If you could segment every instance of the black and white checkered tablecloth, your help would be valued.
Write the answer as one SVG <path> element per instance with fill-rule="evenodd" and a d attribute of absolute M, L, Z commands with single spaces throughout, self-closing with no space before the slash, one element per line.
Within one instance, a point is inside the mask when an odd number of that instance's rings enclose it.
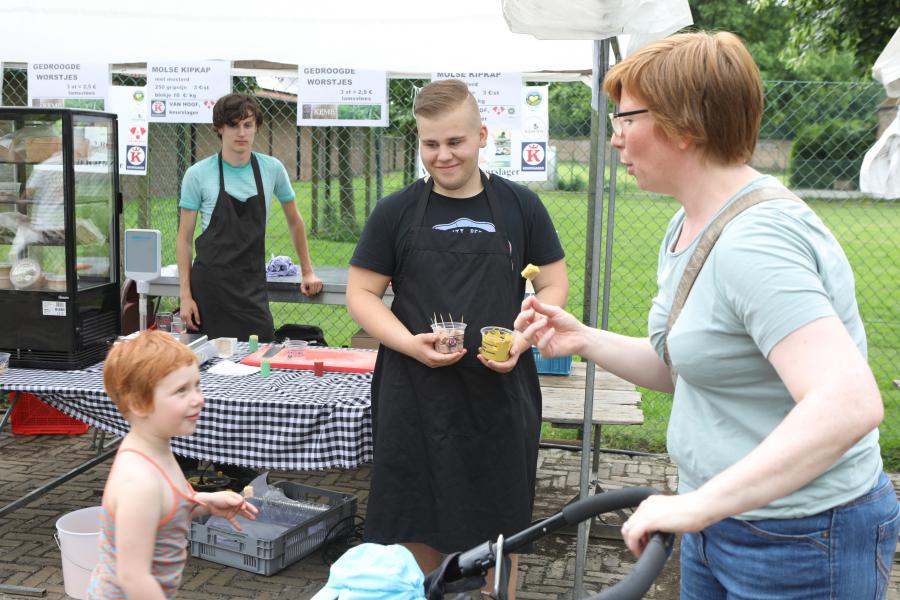
<path fill-rule="evenodd" d="M 219 359 L 213 359 L 201 368 L 201 387 L 206 401 L 196 431 L 192 436 L 172 439 L 173 450 L 178 454 L 200 459 L 259 468 L 302 470 L 334 468 L 353 468 L 372 459 L 372 433 L 370 403 L 371 374 L 327 372 L 318 378 L 312 371 L 273 369 L 269 378 L 262 378 L 258 373 L 242 377 L 223 376 L 207 372 Z M 0 376 L 0 390 L 31 392 L 67 414 L 105 431 L 120 435 L 127 433 L 128 425 L 104 391 L 101 363 L 82 370 L 62 371 L 11 368 Z M 247 344 L 240 343 L 234 362 L 247 353 Z"/>

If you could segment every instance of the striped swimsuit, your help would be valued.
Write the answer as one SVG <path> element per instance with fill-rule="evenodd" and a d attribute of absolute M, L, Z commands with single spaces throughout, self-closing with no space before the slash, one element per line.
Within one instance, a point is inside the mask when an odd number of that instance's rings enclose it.
<path fill-rule="evenodd" d="M 118 453 L 133 452 L 143 457 L 157 468 L 170 487 L 176 501 L 171 512 L 159 522 L 157 529 L 151 571 L 153 576 L 159 583 L 166 597 L 173 598 L 178 590 L 187 556 L 187 540 L 191 519 L 190 512 L 196 502 L 192 495 L 188 496 L 175 486 L 160 466 L 148 456 L 137 450 L 125 448 Z M 114 515 L 109 512 L 104 504 L 101 513 L 101 526 L 98 562 L 92 573 L 86 597 L 93 600 L 125 599 L 126 596 L 117 578 L 115 524 Z"/>

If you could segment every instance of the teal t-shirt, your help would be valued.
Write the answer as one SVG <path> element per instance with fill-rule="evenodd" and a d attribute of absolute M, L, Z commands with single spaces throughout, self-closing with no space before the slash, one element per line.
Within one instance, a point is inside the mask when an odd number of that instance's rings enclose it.
<path fill-rule="evenodd" d="M 219 194 L 219 161 L 217 154 L 197 162 L 187 170 L 182 181 L 179 207 L 200 212 L 202 230 L 206 229 L 210 221 Z M 269 217 L 271 201 L 273 194 L 283 203 L 293 201 L 295 195 L 286 171 L 282 163 L 275 157 L 253 152 L 258 161 L 265 197 L 267 221 Z M 243 201 L 256 194 L 256 186 L 250 161 L 245 166 L 235 167 L 223 161 L 223 172 L 226 191 L 238 200 Z"/>
<path fill-rule="evenodd" d="M 818 318 L 837 315 L 865 357 L 867 352 L 866 337 L 856 301 L 853 273 L 841 246 L 818 217 L 806 204 L 787 199 L 763 202 L 740 213 L 725 228 L 701 270 L 680 315 L 668 337 L 669 355 L 679 375 L 667 435 L 668 451 L 679 469 L 679 493 L 691 491 L 750 453 L 783 419 L 796 404 L 766 357 L 781 339 Z M 744 519 L 792 518 L 815 514 L 856 498 L 871 490 L 882 469 L 877 428 L 848 450 L 831 468 L 801 489 L 762 508 L 739 515 Z M 653 301 L 648 320 L 650 339 L 660 357 L 663 353 L 662 338 L 677 286 L 685 267 L 701 236 L 680 252 L 671 251 L 685 219 L 682 209 L 672 218 L 660 250 L 657 275 L 658 293 Z M 784 187 L 774 178 L 765 176 L 750 183 L 736 196 L 756 187 Z"/>

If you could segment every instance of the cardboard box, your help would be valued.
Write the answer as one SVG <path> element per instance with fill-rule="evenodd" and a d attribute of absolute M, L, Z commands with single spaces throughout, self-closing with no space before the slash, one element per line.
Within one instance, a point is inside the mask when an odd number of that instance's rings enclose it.
<path fill-rule="evenodd" d="M 11 145 L 6 145 L 0 140 L 0 161 L 5 162 L 17 162 L 21 160 L 21 156 L 19 152 Z"/>
<path fill-rule="evenodd" d="M 56 137 L 29 137 L 25 138 L 25 151 L 26 161 L 36 163 L 45 161 L 62 150 L 62 137 L 54 136 Z"/>
<path fill-rule="evenodd" d="M 351 348 L 366 349 L 373 349 L 377 350 L 379 346 L 379 342 L 362 329 L 360 329 L 351 337 L 350 344 Z"/>
<path fill-rule="evenodd" d="M 87 160 L 88 158 L 90 147 L 90 140 L 83 138 L 76 138 L 73 140 L 74 158 L 77 161 Z"/>

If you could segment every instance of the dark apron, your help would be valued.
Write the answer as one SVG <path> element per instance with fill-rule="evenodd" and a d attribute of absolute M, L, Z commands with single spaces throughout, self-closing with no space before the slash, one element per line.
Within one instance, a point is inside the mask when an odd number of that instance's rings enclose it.
<path fill-rule="evenodd" d="M 235 337 L 244 341 L 252 334 L 258 335 L 260 341 L 270 341 L 274 336 L 274 325 L 268 302 L 265 269 L 265 242 L 266 214 L 265 197 L 257 158 L 251 154 L 251 162 L 257 193 L 242 203 L 225 191 L 221 152 L 219 158 L 219 194 L 208 226 L 196 240 L 196 256 L 191 271 L 191 293 L 198 306 L 201 324 L 200 331 L 212 339 L 218 337 Z"/>
<path fill-rule="evenodd" d="M 501 534 L 508 535 L 527 527 L 531 522 L 540 427 L 541 395 L 532 353 L 523 353 L 513 371 L 501 375 L 482 365 L 476 358 L 482 326 L 497 325 L 511 328 L 521 304 L 503 214 L 491 183 L 482 173 L 482 180 L 497 233 L 461 234 L 435 230 L 423 224 L 433 182 L 418 181 L 407 193 L 417 194 L 418 200 L 409 242 L 393 280 L 394 298 L 391 310 L 413 334 L 429 332 L 433 313 L 466 319 L 465 357 L 450 367 L 430 368 L 407 356 L 380 346 L 372 384 L 373 421 L 375 430 L 374 465 L 366 518 L 365 540 L 380 543 L 416 542 L 427 544 L 443 552 L 463 550 Z"/>

